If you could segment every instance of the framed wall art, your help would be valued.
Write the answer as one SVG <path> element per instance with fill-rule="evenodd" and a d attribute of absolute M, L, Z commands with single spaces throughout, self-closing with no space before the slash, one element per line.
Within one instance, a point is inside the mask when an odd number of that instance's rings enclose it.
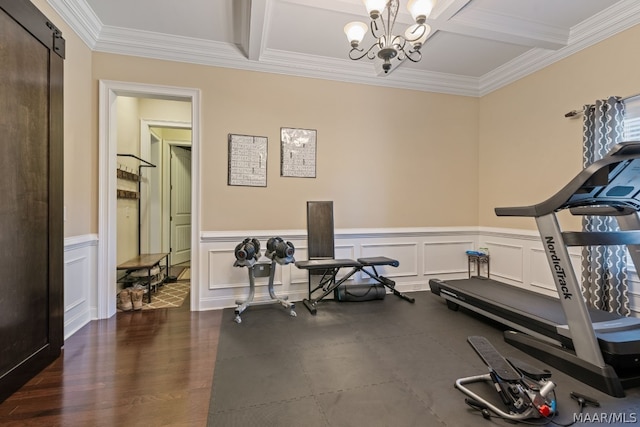
<path fill-rule="evenodd" d="M 281 176 L 286 177 L 295 177 L 316 178 L 316 145 L 317 131 L 307 129 L 287 128 L 282 127 L 281 130 Z"/>
<path fill-rule="evenodd" d="M 267 183 L 267 151 L 268 137 L 228 134 L 228 185 L 239 186 L 249 186 L 266 187 Z"/>

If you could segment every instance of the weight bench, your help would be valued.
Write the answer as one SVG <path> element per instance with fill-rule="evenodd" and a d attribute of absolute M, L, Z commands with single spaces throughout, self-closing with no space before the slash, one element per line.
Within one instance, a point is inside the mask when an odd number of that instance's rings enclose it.
<path fill-rule="evenodd" d="M 391 290 L 393 294 L 413 303 L 415 300 L 396 290 L 394 281 L 378 274 L 376 267 L 387 266 L 399 267 L 399 261 L 383 256 L 354 259 L 335 259 L 333 212 L 333 201 L 308 201 L 307 205 L 308 261 L 296 261 L 295 266 L 309 271 L 309 291 L 308 298 L 304 299 L 303 303 L 312 314 L 317 314 L 317 303 L 323 299 L 358 272 L 362 272 L 378 283 Z M 319 283 L 312 290 L 311 275 L 321 276 Z M 344 276 L 336 278 L 342 268 L 350 269 Z M 316 298 L 312 298 L 312 294 L 322 289 L 322 294 Z"/>
<path fill-rule="evenodd" d="M 316 314 L 317 310 L 317 303 L 323 299 L 358 272 L 362 272 L 383 286 L 391 290 L 394 294 L 412 303 L 416 300 L 396 290 L 394 281 L 386 277 L 379 275 L 375 267 L 378 266 L 387 266 L 399 267 L 399 261 L 385 257 L 373 257 L 369 258 L 360 258 L 356 261 L 351 259 L 317 259 L 305 261 L 299 261 L 295 263 L 296 267 L 303 269 L 310 270 L 321 271 L 322 276 L 317 286 L 312 289 L 309 281 L 309 293 L 308 298 L 303 300 L 303 303 L 312 314 Z M 342 268 L 352 268 L 346 274 L 338 279 L 336 276 Z M 321 289 L 323 290 L 322 294 L 316 298 L 312 298 L 312 294 Z M 366 267 L 370 267 L 372 271 L 367 270 Z"/>
<path fill-rule="evenodd" d="M 389 289 L 395 295 L 411 303 L 415 303 L 415 299 L 404 294 L 395 289 L 395 282 L 389 278 L 379 275 L 376 269 L 376 266 L 382 266 L 389 265 L 397 268 L 399 265 L 399 261 L 383 256 L 377 256 L 379 257 L 358 258 L 358 261 L 362 266 L 360 270 L 372 279 Z M 367 270 L 366 267 L 370 267 L 371 271 Z"/>

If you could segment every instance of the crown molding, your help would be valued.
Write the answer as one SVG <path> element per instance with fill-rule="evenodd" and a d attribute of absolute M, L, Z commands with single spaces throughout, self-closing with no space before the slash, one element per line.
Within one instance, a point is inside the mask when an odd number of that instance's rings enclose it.
<path fill-rule="evenodd" d="M 89 48 L 93 50 L 99 38 L 103 24 L 85 0 L 47 0 L 47 2 L 62 18 Z"/>
<path fill-rule="evenodd" d="M 213 65 L 220 63 L 233 68 L 246 68 L 249 62 L 237 46 L 219 42 L 160 33 L 108 26 L 103 26 L 99 39 L 94 47 L 94 51 L 181 62 L 186 62 L 207 65 Z"/>
<path fill-rule="evenodd" d="M 382 79 L 373 74 L 373 63 L 354 63 L 348 59 L 343 60 L 268 49 L 263 50 L 259 61 L 248 60 L 242 53 L 238 46 L 218 42 L 108 26 L 103 26 L 94 50 L 99 52 L 110 53 L 228 68 L 345 82 L 460 95 L 467 96 L 478 96 L 478 79 L 448 74 L 401 69 Z"/>
<path fill-rule="evenodd" d="M 374 72 L 374 64 L 370 62 L 357 62 L 346 59 L 336 59 L 296 53 L 267 49 L 263 53 L 260 61 L 262 66 L 269 66 L 269 72 L 353 83 L 413 90 L 469 96 L 477 96 L 478 79 L 469 77 L 442 73 L 414 70 L 403 67 L 397 69 L 391 74 L 383 78 L 378 77 Z"/>
<path fill-rule="evenodd" d="M 572 28 L 569 37 L 569 45 L 561 49 L 553 51 L 538 48 L 530 51 L 486 74 L 479 79 L 479 96 L 483 96 L 565 58 L 631 27 L 640 23 L 640 2 L 633 0 L 624 0 Z"/>

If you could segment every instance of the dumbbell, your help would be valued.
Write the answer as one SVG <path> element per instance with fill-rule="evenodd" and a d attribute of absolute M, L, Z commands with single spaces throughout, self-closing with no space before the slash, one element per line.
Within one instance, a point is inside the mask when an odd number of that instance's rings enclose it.
<path fill-rule="evenodd" d="M 276 247 L 276 256 L 280 258 L 286 258 L 291 257 L 293 256 L 295 252 L 295 248 L 291 242 L 287 241 L 288 242 L 281 241 Z"/>
<path fill-rule="evenodd" d="M 295 252 L 295 248 L 291 242 L 285 242 L 282 238 L 278 237 L 273 237 L 268 240 L 267 245 L 267 249 L 265 255 L 273 260 L 274 257 L 283 259 L 292 257 Z"/>
<path fill-rule="evenodd" d="M 235 247 L 234 254 L 237 260 L 240 261 L 250 260 L 255 257 L 256 261 L 260 256 L 260 243 L 257 239 L 253 238 L 246 238 L 243 242 L 239 244 Z"/>

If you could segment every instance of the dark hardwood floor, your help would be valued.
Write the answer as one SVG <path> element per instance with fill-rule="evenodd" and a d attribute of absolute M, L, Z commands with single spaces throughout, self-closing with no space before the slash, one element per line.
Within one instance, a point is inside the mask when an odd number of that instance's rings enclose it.
<path fill-rule="evenodd" d="M 91 322 L 65 341 L 63 355 L 0 405 L 0 426 L 206 426 L 222 311 L 189 312 L 188 296 L 182 307 L 119 313 L 110 319 Z"/>

